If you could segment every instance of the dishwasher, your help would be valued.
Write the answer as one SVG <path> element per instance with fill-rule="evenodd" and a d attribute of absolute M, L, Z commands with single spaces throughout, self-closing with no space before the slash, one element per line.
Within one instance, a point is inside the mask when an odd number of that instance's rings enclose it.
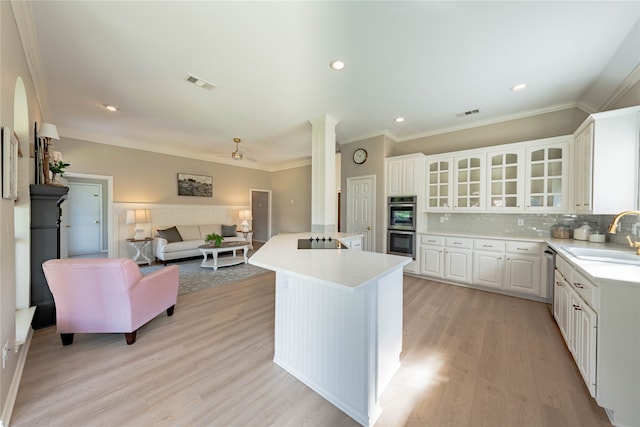
<path fill-rule="evenodd" d="M 545 259 L 546 263 L 546 276 L 545 274 L 546 295 L 547 299 L 550 304 L 549 309 L 553 316 L 554 293 L 554 289 L 555 263 L 556 254 L 555 250 L 550 247 L 547 247 L 544 252 Z"/>

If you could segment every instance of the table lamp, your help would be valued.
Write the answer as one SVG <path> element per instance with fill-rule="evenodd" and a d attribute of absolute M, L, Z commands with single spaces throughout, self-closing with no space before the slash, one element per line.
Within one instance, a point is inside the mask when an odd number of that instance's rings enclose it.
<path fill-rule="evenodd" d="M 49 147 L 51 143 L 51 139 L 59 140 L 59 136 L 55 125 L 50 123 L 42 123 L 39 131 L 37 137 L 45 139 L 45 144 L 43 150 L 43 159 L 42 170 L 44 177 L 44 184 L 50 183 L 49 172 Z"/>
<path fill-rule="evenodd" d="M 250 209 L 243 209 L 239 211 L 239 217 L 242 221 L 241 226 L 241 231 L 245 233 L 249 232 L 250 228 L 249 227 L 248 220 L 252 220 L 252 213 Z"/>
<path fill-rule="evenodd" d="M 126 224 L 135 224 L 135 229 L 136 233 L 134 237 L 135 240 L 141 240 L 145 239 L 144 230 L 144 224 L 151 222 L 151 214 L 149 209 L 129 209 L 126 213 Z"/>

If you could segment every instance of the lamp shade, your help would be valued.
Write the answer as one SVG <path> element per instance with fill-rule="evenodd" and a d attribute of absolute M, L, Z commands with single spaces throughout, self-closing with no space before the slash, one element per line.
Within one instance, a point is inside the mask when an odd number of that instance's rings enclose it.
<path fill-rule="evenodd" d="M 149 209 L 129 209 L 126 213 L 126 224 L 134 224 L 151 223 L 151 213 Z"/>
<path fill-rule="evenodd" d="M 239 211 L 239 219 L 243 220 L 252 220 L 252 214 L 251 210 L 248 209 L 244 209 Z"/>
<path fill-rule="evenodd" d="M 50 123 L 42 123 L 40 127 L 40 129 L 38 133 L 38 137 L 44 138 L 48 138 L 52 139 L 59 140 L 59 136 L 55 125 Z"/>

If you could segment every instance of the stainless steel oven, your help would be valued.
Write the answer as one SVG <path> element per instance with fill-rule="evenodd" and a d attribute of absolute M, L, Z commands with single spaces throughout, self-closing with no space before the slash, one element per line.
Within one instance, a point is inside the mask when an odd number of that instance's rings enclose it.
<path fill-rule="evenodd" d="M 388 230 L 387 243 L 387 253 L 397 255 L 408 256 L 415 259 L 416 237 L 415 231 Z"/>
<path fill-rule="evenodd" d="M 417 204 L 416 200 L 417 196 L 392 196 L 388 198 L 388 230 L 399 230 L 416 231 L 416 208 Z"/>
<path fill-rule="evenodd" d="M 391 254 L 407 256 L 415 259 L 416 255 L 416 218 L 417 196 L 392 196 L 388 198 L 387 249 L 387 253 Z"/>

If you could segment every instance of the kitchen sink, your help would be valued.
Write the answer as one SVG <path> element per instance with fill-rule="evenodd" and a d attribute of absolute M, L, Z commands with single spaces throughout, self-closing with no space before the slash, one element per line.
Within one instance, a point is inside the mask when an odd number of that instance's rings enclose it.
<path fill-rule="evenodd" d="M 574 257 L 579 259 L 586 260 L 604 262 L 640 265 L 640 256 L 636 254 L 633 250 L 626 251 L 605 249 L 578 247 L 563 247 L 561 250 Z"/>

